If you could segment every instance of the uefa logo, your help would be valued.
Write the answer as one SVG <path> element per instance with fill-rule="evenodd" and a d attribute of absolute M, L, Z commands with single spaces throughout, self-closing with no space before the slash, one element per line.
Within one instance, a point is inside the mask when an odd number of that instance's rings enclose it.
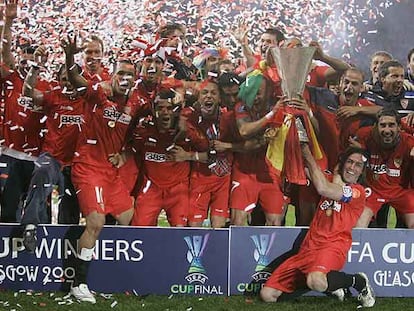
<path fill-rule="evenodd" d="M 223 295 L 223 288 L 219 285 L 209 284 L 209 277 L 208 277 L 204 266 L 202 260 L 206 250 L 210 235 L 209 233 L 204 235 L 185 236 L 184 240 L 187 246 L 186 258 L 189 265 L 188 271 L 185 277 L 187 284 L 172 284 L 170 291 L 174 294 L 185 294 L 208 295 Z"/>
<path fill-rule="evenodd" d="M 255 273 L 251 276 L 255 282 L 262 282 L 267 280 L 271 274 L 268 268 L 270 261 L 268 255 L 271 248 L 274 242 L 275 236 L 275 232 L 270 235 L 267 234 L 253 235 L 249 237 L 254 241 L 255 249 L 253 255 L 256 262 Z"/>
<path fill-rule="evenodd" d="M 184 237 L 186 243 L 188 248 L 187 255 L 187 260 L 190 265 L 188 271 L 188 275 L 184 278 L 190 283 L 197 282 L 203 284 L 208 280 L 208 276 L 206 275 L 206 271 L 202 263 L 202 257 L 207 244 L 209 237 L 209 233 L 204 236 L 198 235 L 192 237 L 188 236 Z"/>

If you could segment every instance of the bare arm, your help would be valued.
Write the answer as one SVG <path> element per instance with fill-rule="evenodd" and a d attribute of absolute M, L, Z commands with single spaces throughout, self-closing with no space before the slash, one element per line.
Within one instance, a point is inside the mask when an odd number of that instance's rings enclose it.
<path fill-rule="evenodd" d="M 316 47 L 316 49 L 314 57 L 315 60 L 319 60 L 325 63 L 331 67 L 325 72 L 325 79 L 328 81 L 334 81 L 340 78 L 340 77 L 346 70 L 350 68 L 350 65 L 338 58 L 335 58 L 325 54 L 322 49 L 322 48 L 318 42 L 314 41 L 313 41 L 308 45 Z"/>
<path fill-rule="evenodd" d="M 0 72 L 0 77 L 5 77 L 9 75 L 11 70 L 15 70 L 15 60 L 11 51 L 12 33 L 11 28 L 14 20 L 17 16 L 17 0 L 11 0 L 5 5 L 4 16 L 4 26 L 2 27 L 1 40 L 1 46 L 2 44 L 0 59 L 0 65 L 1 63 Z"/>
<path fill-rule="evenodd" d="M 246 139 L 251 138 L 261 132 L 266 126 L 276 113 L 279 108 L 288 102 L 288 98 L 282 97 L 275 105 L 270 112 L 269 112 L 263 117 L 256 121 L 252 121 L 247 118 L 239 119 L 236 121 L 239 132 L 242 137 Z"/>
<path fill-rule="evenodd" d="M 32 98 L 34 104 L 37 105 L 41 104 L 43 101 L 43 93 L 35 88 L 35 86 L 37 79 L 39 71 L 39 67 L 34 67 L 32 66 L 25 79 L 23 86 L 23 92 L 22 92 L 24 96 Z"/>
<path fill-rule="evenodd" d="M 246 139 L 251 138 L 251 137 L 256 135 L 265 128 L 269 121 L 273 116 L 272 111 L 271 112 L 267 114 L 267 115 L 256 121 L 250 121 L 250 120 L 246 118 L 237 120 L 237 125 L 241 136 Z"/>
<path fill-rule="evenodd" d="M 343 106 L 339 108 L 337 112 L 337 116 L 340 120 L 342 118 L 344 119 L 352 117 L 357 115 L 361 115 L 371 117 L 375 117 L 378 111 L 382 109 L 382 106 L 372 105 L 374 106 L 366 106 L 362 107 L 354 106 Z"/>
<path fill-rule="evenodd" d="M 22 92 L 24 96 L 32 98 L 35 105 L 40 105 L 43 101 L 43 93 L 35 88 L 36 83 L 40 69 L 39 64 L 35 62 L 40 61 L 47 56 L 47 51 L 45 46 L 39 46 L 36 50 L 34 54 L 35 63 L 32 65 L 30 70 L 26 76 L 23 86 Z"/>
<path fill-rule="evenodd" d="M 217 140 L 213 140 L 211 143 L 212 148 L 216 150 L 218 152 L 223 152 L 227 151 L 238 152 L 242 153 L 257 149 L 267 144 L 266 139 L 262 136 L 260 137 L 256 137 L 240 142 L 235 143 L 233 142 L 224 142 Z"/>
<path fill-rule="evenodd" d="M 175 145 L 168 152 L 168 160 L 178 162 L 191 161 L 207 163 L 208 161 L 208 153 L 206 152 L 199 152 L 185 151 L 181 146 Z"/>
<path fill-rule="evenodd" d="M 328 181 L 318 165 L 315 160 L 311 152 L 308 144 L 302 144 L 302 154 L 305 161 L 309 170 L 310 178 L 318 193 L 322 196 L 338 201 L 342 200 L 343 193 L 343 189 L 342 185 Z"/>
<path fill-rule="evenodd" d="M 68 35 L 67 41 L 62 40 L 61 45 L 65 53 L 66 57 L 66 66 L 67 70 L 68 78 L 72 85 L 77 89 L 87 87 L 89 82 L 79 73 L 74 61 L 74 55 L 78 53 L 82 49 L 76 46 L 76 36 L 72 36 Z"/>
<path fill-rule="evenodd" d="M 234 37 L 241 46 L 243 55 L 245 57 L 246 61 L 246 66 L 249 67 L 253 66 L 255 64 L 256 60 L 254 56 L 253 52 L 248 43 L 248 38 L 247 33 L 248 35 L 249 28 L 245 21 L 242 19 L 240 19 L 238 25 L 237 29 L 232 33 Z"/>
<path fill-rule="evenodd" d="M 247 68 L 251 67 L 256 63 L 256 59 L 254 56 L 254 54 L 248 43 L 247 42 L 241 44 L 242 48 L 242 52 L 246 60 L 246 66 Z"/>

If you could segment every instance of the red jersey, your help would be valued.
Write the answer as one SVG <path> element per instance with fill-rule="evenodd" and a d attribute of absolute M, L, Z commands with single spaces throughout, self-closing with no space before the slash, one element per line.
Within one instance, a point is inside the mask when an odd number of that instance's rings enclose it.
<path fill-rule="evenodd" d="M 168 188 L 189 179 L 190 169 L 190 164 L 188 161 L 178 162 L 168 160 L 168 150 L 173 144 L 173 140 L 177 133 L 175 129 L 165 133 L 160 133 L 155 125 L 149 124 L 138 125 L 134 133 L 134 140 L 133 144 L 139 158 L 140 166 L 145 177 L 160 188 Z M 206 150 L 208 146 L 207 139 L 192 129 L 188 129 L 187 137 L 190 138 L 185 141 L 175 143 L 188 151 L 193 145 L 198 150 Z"/>
<path fill-rule="evenodd" d="M 342 153 L 349 145 L 349 137 L 355 136 L 357 131 L 363 126 L 362 121 L 367 118 L 364 116 L 362 117 L 357 115 L 350 118 L 343 119 L 339 120 L 337 119 L 338 126 L 339 130 L 339 152 Z M 374 104 L 366 99 L 358 99 L 358 100 L 355 106 L 359 107 L 374 106 Z"/>
<path fill-rule="evenodd" d="M 263 182 L 272 183 L 280 178 L 276 175 L 276 171 L 270 169 L 266 161 L 267 145 L 260 148 L 246 153 L 235 153 L 233 163 L 233 173 L 236 177 L 238 173 L 252 175 L 256 175 L 258 181 Z M 259 119 L 264 116 L 254 116 L 242 103 L 238 103 L 235 107 L 235 120 L 247 118 L 252 121 Z M 233 141 L 242 140 L 242 139 L 238 133 L 233 137 Z M 276 127 L 281 125 L 273 125 Z"/>
<path fill-rule="evenodd" d="M 214 120 L 205 119 L 199 112 L 194 111 L 189 118 L 189 122 L 191 122 L 193 126 L 197 128 L 206 136 L 209 141 L 218 140 L 231 143 L 233 137 L 238 134 L 238 131 L 233 111 L 220 112 L 218 119 Z M 217 153 L 211 163 L 195 162 L 192 167 L 191 177 L 196 178 L 198 183 L 201 177 L 210 177 L 208 182 L 211 182 L 211 178 L 225 176 L 231 173 L 233 157 L 233 152 L 230 151 L 226 152 Z M 198 150 L 202 152 L 207 150 Z"/>
<path fill-rule="evenodd" d="M 403 132 L 400 133 L 400 142 L 393 150 L 383 150 L 373 135 L 373 127 L 366 127 L 361 129 L 357 132 L 358 142 L 370 152 L 369 166 L 367 168 L 367 183 L 373 190 L 385 197 L 390 198 L 406 184 L 407 178 L 406 174 L 410 171 L 410 162 L 412 158 L 409 154 L 414 147 L 414 141 L 413 137 Z"/>
<path fill-rule="evenodd" d="M 84 117 L 85 101 L 83 98 L 79 98 L 71 99 L 61 93 L 61 88 L 52 91 L 44 93 L 43 107 L 47 118 L 46 123 L 48 131 L 44 141 L 42 151 L 47 152 L 50 154 L 63 165 L 70 165 L 74 155 L 77 141 L 80 133 L 85 129 L 85 115 Z"/>
<path fill-rule="evenodd" d="M 325 75 L 326 71 L 330 68 L 329 66 L 313 65 L 310 72 L 309 73 L 307 78 L 306 85 L 310 86 L 319 87 L 325 87 L 326 85 L 326 80 Z"/>
<path fill-rule="evenodd" d="M 158 85 L 155 85 L 149 86 L 140 80 L 137 81 L 139 81 L 134 88 L 134 92 L 136 92 L 138 99 L 139 97 L 140 105 L 140 110 L 138 113 L 138 118 L 145 117 L 152 114 L 151 108 L 152 102 L 153 102 L 155 98 L 155 94 L 157 90 Z"/>
<path fill-rule="evenodd" d="M 87 104 L 85 111 L 87 127 L 80 134 L 73 163 L 85 163 L 97 167 L 112 167 L 112 165 L 108 160 L 109 155 L 121 152 L 126 140 L 126 134 L 132 119 L 139 107 L 139 103 L 132 99 L 136 97 L 131 96 L 124 107 L 119 104 L 111 101 L 106 97 L 105 93 L 101 87 L 89 84 L 84 98 Z"/>
<path fill-rule="evenodd" d="M 4 93 L 2 107 L 4 109 L 2 122 L 3 130 L 3 136 L 5 140 L 4 145 L 13 149 L 37 156 L 40 152 L 42 140 L 40 133 L 45 127 L 41 120 L 43 117 L 43 113 L 34 111 L 31 99 L 21 95 L 24 79 L 16 70 L 3 80 L 2 86 Z M 47 90 L 50 84 L 43 80 L 37 80 L 36 88 L 40 90 Z"/>
<path fill-rule="evenodd" d="M 100 73 L 93 74 L 87 71 L 85 67 L 82 68 L 83 72 L 82 71 L 82 76 L 87 80 L 93 83 L 99 83 L 105 81 L 107 81 L 111 79 L 111 76 L 109 72 L 108 68 L 102 66 L 102 72 Z"/>
<path fill-rule="evenodd" d="M 306 236 L 301 246 L 301 251 L 309 249 L 316 250 L 327 248 L 331 248 L 338 249 L 345 256 L 352 243 L 352 230 L 363 211 L 365 204 L 365 188 L 358 184 L 353 184 L 349 186 L 352 190 L 352 197 L 351 201 L 347 203 L 335 201 L 322 196 L 315 214 Z M 332 179 L 332 174 L 328 178 Z"/>
<path fill-rule="evenodd" d="M 318 140 L 327 158 L 327 165 L 330 170 L 333 171 L 338 161 L 339 149 L 339 131 L 336 118 L 336 112 L 339 106 L 339 102 L 337 96 L 329 90 L 324 88 L 306 87 L 304 93 L 304 97 L 306 101 L 310 106 L 319 124 L 319 131 Z"/>

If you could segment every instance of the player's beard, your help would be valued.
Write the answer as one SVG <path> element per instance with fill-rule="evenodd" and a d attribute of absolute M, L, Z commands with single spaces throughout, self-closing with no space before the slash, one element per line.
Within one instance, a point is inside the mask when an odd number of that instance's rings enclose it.
<path fill-rule="evenodd" d="M 387 150 L 393 149 L 399 144 L 401 137 L 399 132 L 397 132 L 395 136 L 392 135 L 388 137 L 385 137 L 385 136 L 378 133 L 378 137 L 381 147 Z M 384 140 L 385 139 L 387 140 Z"/>

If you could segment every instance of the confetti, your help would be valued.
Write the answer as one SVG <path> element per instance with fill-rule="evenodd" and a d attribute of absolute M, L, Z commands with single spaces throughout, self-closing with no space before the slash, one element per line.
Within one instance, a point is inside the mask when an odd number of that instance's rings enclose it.
<path fill-rule="evenodd" d="M 210 169 L 216 166 L 217 164 L 218 163 L 214 162 L 209 165 L 208 166 L 209 170 Z"/>
<path fill-rule="evenodd" d="M 318 37 L 328 54 L 336 51 L 344 57 L 355 48 L 360 49 L 362 43 L 356 40 L 361 34 L 361 24 L 367 27 L 376 25 L 386 15 L 386 11 L 403 1 L 396 0 L 383 2 L 373 1 L 339 1 L 333 0 L 285 1 L 259 1 L 247 0 L 218 2 L 214 1 L 189 1 L 184 4 L 180 0 L 160 1 L 127 1 L 113 0 L 110 6 L 106 6 L 105 2 L 94 0 L 86 2 L 56 0 L 48 2 L 46 7 L 42 1 L 22 1 L 19 14 L 13 27 L 22 41 L 41 43 L 48 47 L 49 55 L 45 68 L 50 68 L 63 62 L 64 57 L 59 40 L 71 31 L 81 37 L 85 37 L 90 33 L 97 34 L 103 40 L 108 56 L 103 58 L 103 62 L 113 62 L 117 54 L 128 50 L 143 51 L 156 42 L 154 34 L 159 26 L 173 21 L 186 25 L 187 32 L 183 42 L 179 42 L 176 52 L 169 48 L 165 52 L 168 56 L 175 52 L 181 55 L 185 54 L 190 56 L 194 53 L 212 45 L 218 45 L 229 50 L 229 55 L 235 59 L 240 58 L 240 47 L 235 43 L 231 33 L 237 21 L 241 18 L 249 25 L 254 25 L 249 32 L 249 43 L 256 45 L 256 41 L 263 30 L 271 26 L 278 27 L 289 36 L 299 36 L 306 42 Z M 343 45 L 343 39 L 353 33 L 352 46 Z M 98 75 L 97 80 L 103 80 Z"/>

